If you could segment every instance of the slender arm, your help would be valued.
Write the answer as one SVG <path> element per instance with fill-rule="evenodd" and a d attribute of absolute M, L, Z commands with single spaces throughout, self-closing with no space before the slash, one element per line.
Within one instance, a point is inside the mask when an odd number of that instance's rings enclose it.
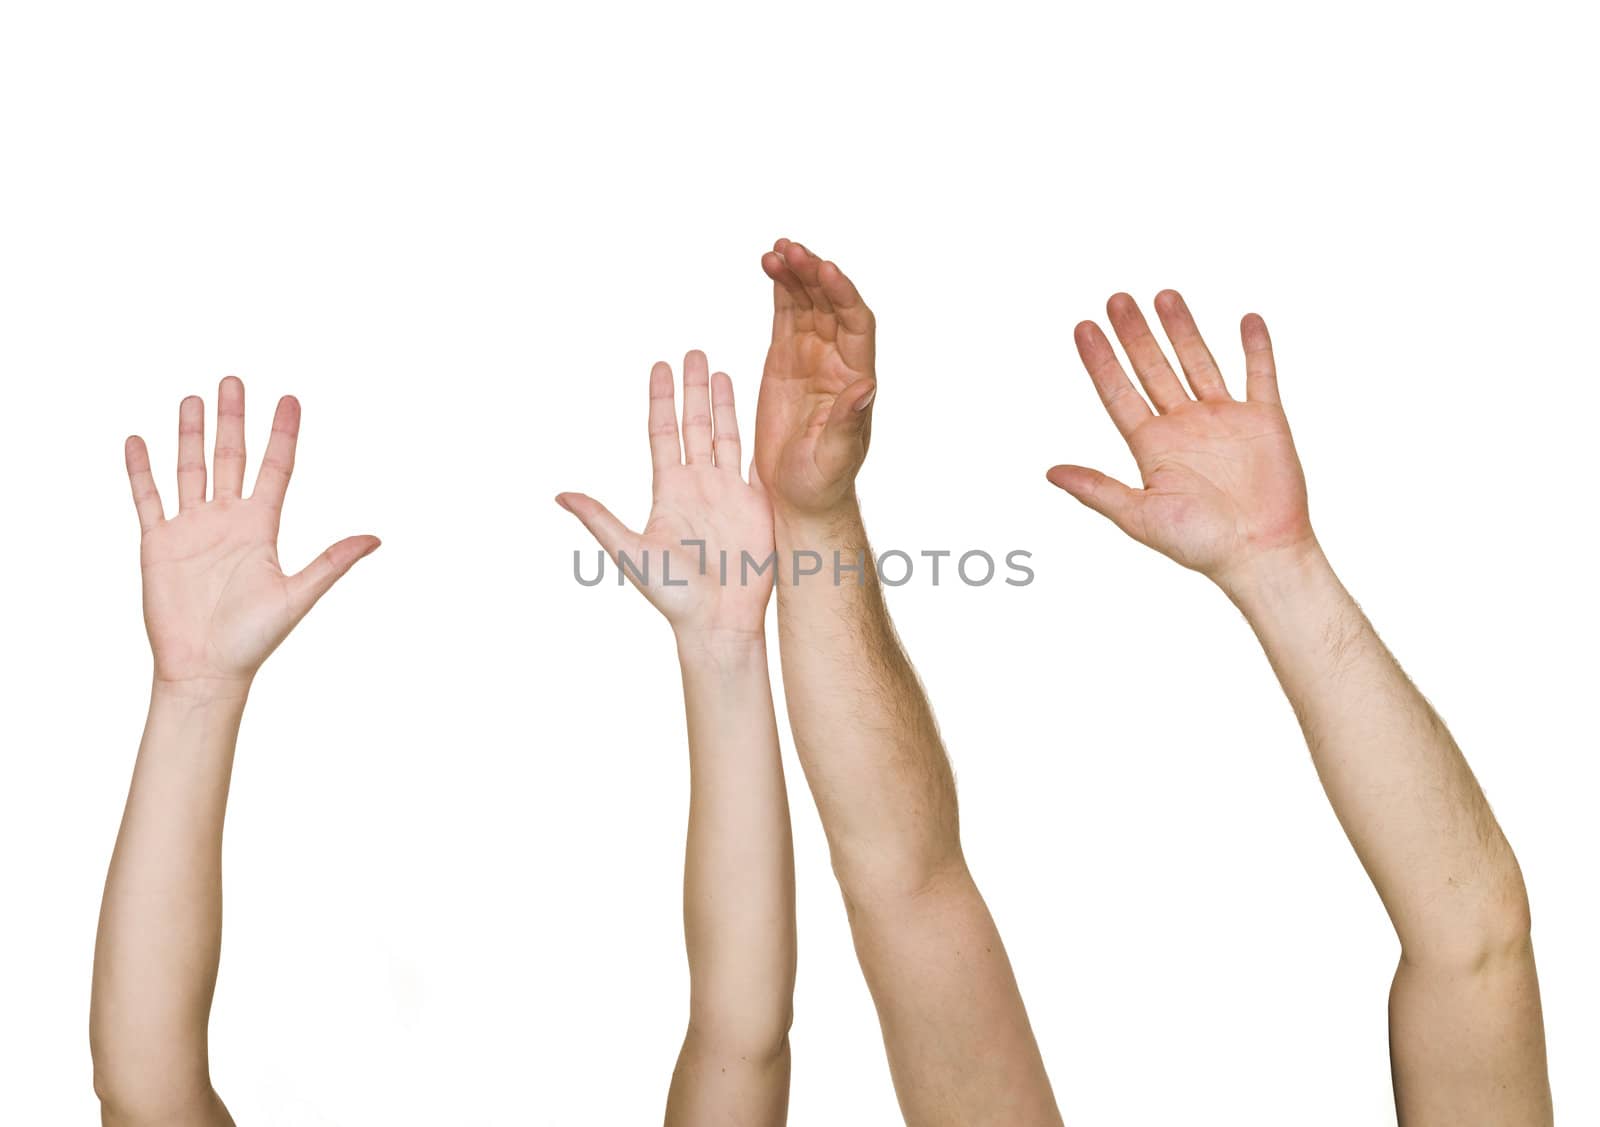
<path fill-rule="evenodd" d="M 155 666 L 151 703 L 102 900 L 91 993 L 90 1036 L 95 1088 L 107 1127 L 216 1127 L 233 1123 L 210 1081 L 207 1027 L 219 961 L 222 915 L 221 852 L 224 817 L 237 736 L 250 683 L 263 661 L 333 584 L 380 543 L 372 536 L 339 540 L 298 574 L 282 572 L 275 545 L 298 437 L 301 407 L 291 396 L 280 401 L 254 490 L 243 495 L 245 460 L 244 386 L 231 376 L 220 385 L 211 498 L 203 442 L 204 405 L 198 397 L 185 398 L 179 409 L 178 512 L 165 514 L 143 440 L 132 436 L 125 445 L 126 466 L 140 526 L 144 614 Z"/>
<path fill-rule="evenodd" d="M 224 816 L 235 745 L 245 699 L 246 686 L 196 690 L 157 682 L 106 884 L 97 940 L 90 1027 L 96 1086 L 108 1127 L 160 1124 L 203 1127 L 233 1122 L 210 1085 L 207 1028 L 220 951 L 222 910 L 221 847 Z"/>
<path fill-rule="evenodd" d="M 789 1034 L 796 967 L 794 880 L 791 833 L 765 647 L 765 620 L 773 583 L 770 564 L 751 574 L 743 561 L 762 561 L 772 553 L 772 512 L 766 493 L 744 476 L 732 381 L 725 373 L 710 373 L 705 353 L 692 350 L 683 361 L 683 425 L 676 422 L 674 381 L 671 366 L 660 362 L 651 369 L 648 427 L 654 473 L 652 511 L 643 533 L 632 532 L 595 499 L 576 493 L 559 494 L 556 500 L 582 522 L 615 562 L 625 556 L 637 565 L 622 572 L 671 623 L 677 641 L 688 728 L 691 792 L 684 875 L 684 926 L 691 985 L 690 1017 L 666 1101 L 667 1127 L 722 1123 L 774 1127 L 786 1121 L 790 1070 Z"/>
<path fill-rule="evenodd" d="M 711 647 L 679 641 L 688 729 L 691 792 L 684 879 L 684 926 L 691 985 L 690 1019 L 668 1097 L 666 1123 L 686 1127 L 700 1123 L 782 1124 L 786 1118 L 790 1065 L 789 1033 L 796 966 L 793 857 L 788 808 L 764 643 L 758 639 Z"/>

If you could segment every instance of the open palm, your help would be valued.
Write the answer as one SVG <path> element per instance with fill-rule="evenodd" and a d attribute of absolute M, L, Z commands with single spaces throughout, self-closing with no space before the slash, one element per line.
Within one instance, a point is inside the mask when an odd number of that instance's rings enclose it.
<path fill-rule="evenodd" d="M 287 576 L 280 567 L 276 547 L 280 513 L 292 470 L 300 416 L 299 402 L 287 397 L 279 403 L 268 447 L 252 495 L 242 497 L 245 460 L 243 384 L 231 376 L 219 387 L 218 432 L 214 459 L 214 496 L 206 500 L 207 472 L 203 445 L 204 403 L 195 396 L 180 405 L 177 515 L 165 517 L 143 439 L 130 436 L 125 449 L 127 468 L 142 529 L 141 552 L 145 617 L 159 681 L 246 685 L 258 667 L 333 583 L 380 542 L 373 536 L 356 536 L 337 542 L 300 573 Z"/>
<path fill-rule="evenodd" d="M 1234 401 L 1181 296 L 1165 290 L 1155 304 L 1194 396 L 1181 384 L 1132 298 L 1120 293 L 1108 301 L 1108 315 L 1150 402 L 1136 392 L 1102 331 L 1090 321 L 1080 324 L 1074 334 L 1079 353 L 1112 420 L 1130 445 L 1145 488 L 1133 490 L 1097 471 L 1078 466 L 1057 466 L 1048 473 L 1051 481 L 1111 519 L 1129 535 L 1189 567 L 1219 580 L 1260 554 L 1312 543 L 1303 473 L 1277 393 L 1276 375 L 1266 326 L 1258 316 L 1248 315 L 1241 324 L 1247 371 L 1247 400 Z"/>
<path fill-rule="evenodd" d="M 652 509 L 642 533 L 632 532 L 597 501 L 581 493 L 562 493 L 556 501 L 579 518 L 636 587 L 658 608 L 680 634 L 709 639 L 737 639 L 761 635 L 776 569 L 771 507 L 754 473 L 748 484 L 741 471 L 741 443 L 736 420 L 731 379 L 721 371 L 710 377 L 705 354 L 694 350 L 685 357 L 683 422 L 680 439 L 671 366 L 658 362 L 651 371 L 649 429 L 653 468 Z"/>
<path fill-rule="evenodd" d="M 772 339 L 765 365 L 757 408 L 755 464 L 779 507 L 804 512 L 822 512 L 849 496 L 870 439 L 870 408 L 875 392 L 875 320 L 852 283 L 837 267 L 785 238 L 762 258 L 763 269 L 774 282 L 774 318 Z"/>

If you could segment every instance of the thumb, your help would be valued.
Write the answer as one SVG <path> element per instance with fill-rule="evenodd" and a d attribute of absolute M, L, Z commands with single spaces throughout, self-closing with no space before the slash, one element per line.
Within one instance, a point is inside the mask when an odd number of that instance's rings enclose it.
<path fill-rule="evenodd" d="M 1058 465 L 1047 471 L 1047 480 L 1070 494 L 1082 504 L 1108 518 L 1123 531 L 1136 539 L 1143 540 L 1143 535 L 1134 529 L 1138 523 L 1138 510 L 1144 499 L 1142 491 L 1136 490 L 1096 470 L 1075 465 Z"/>
<path fill-rule="evenodd" d="M 639 538 L 619 520 L 601 503 L 581 493 L 562 493 L 555 496 L 556 503 L 577 517 L 616 563 L 619 552 L 636 556 L 635 545 Z"/>
<path fill-rule="evenodd" d="M 838 395 L 825 422 L 819 441 L 819 461 L 836 465 L 841 464 L 858 463 L 864 455 L 865 444 L 870 435 L 871 408 L 876 392 L 876 379 L 869 376 L 850 384 Z"/>
<path fill-rule="evenodd" d="M 382 543 L 376 536 L 359 535 L 346 538 L 333 544 L 302 570 L 289 578 L 289 595 L 291 607 L 297 618 L 304 615 L 357 561 L 374 551 Z"/>

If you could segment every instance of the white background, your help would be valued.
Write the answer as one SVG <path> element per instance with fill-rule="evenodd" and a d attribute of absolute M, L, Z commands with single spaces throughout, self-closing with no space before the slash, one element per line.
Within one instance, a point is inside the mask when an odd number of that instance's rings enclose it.
<path fill-rule="evenodd" d="M 936 706 L 960 780 L 967 852 L 1008 943 L 1066 1117 L 1078 1124 L 1392 1123 L 1384 1011 L 1396 940 L 1321 794 L 1291 716 L 1243 622 L 1207 583 L 1130 542 L 1042 479 L 1059 460 L 1132 471 L 1071 350 L 1070 329 L 1114 292 L 1180 287 L 1235 375 L 1239 314 L 1266 315 L 1328 554 L 1465 748 L 1523 864 L 1532 898 L 1556 1102 L 1564 1123 L 1600 1122 L 1593 728 L 1595 315 L 1594 67 L 1570 6 L 1291 5 L 889 6 L 14 4 L 0 21 L 0 354 L 6 495 L 0 820 L 0 1123 L 93 1122 L 86 1028 L 95 913 L 143 716 L 149 668 L 121 440 L 143 433 L 170 503 L 177 401 L 233 372 L 246 379 L 256 454 L 278 394 L 299 394 L 306 416 L 281 550 L 295 568 L 336 537 L 370 530 L 386 541 L 299 628 L 260 676 L 239 746 L 226 848 L 227 926 L 211 1039 L 216 1083 L 242 1124 L 634 1124 L 657 1120 L 687 1007 L 678 900 L 687 775 L 670 632 L 632 591 L 575 585 L 570 553 L 589 542 L 550 495 L 581 488 L 637 523 L 649 503 L 644 388 L 650 362 L 703 346 L 752 409 L 771 307 L 758 255 L 785 234 L 841 262 L 879 313 L 881 396 L 861 496 L 878 548 L 1031 549 L 1038 580 L 1028 588 L 907 585 L 891 607 Z M 817 822 L 784 729 L 797 843 L 801 943 L 792 1122 L 890 1124 L 896 1107 Z"/>

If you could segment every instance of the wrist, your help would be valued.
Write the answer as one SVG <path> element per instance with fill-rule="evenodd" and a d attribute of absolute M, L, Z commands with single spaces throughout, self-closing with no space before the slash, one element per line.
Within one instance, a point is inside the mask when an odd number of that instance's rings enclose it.
<path fill-rule="evenodd" d="M 818 509 L 801 509 L 775 504 L 773 511 L 774 534 L 776 543 L 787 549 L 808 548 L 836 543 L 849 537 L 850 530 L 861 527 L 861 517 L 857 499 L 853 488 L 835 504 Z"/>
<path fill-rule="evenodd" d="M 1260 552 L 1212 577 L 1214 581 L 1247 617 L 1289 604 L 1303 603 L 1324 588 L 1333 575 L 1331 565 L 1315 539 L 1304 543 Z"/>
<path fill-rule="evenodd" d="M 233 706 L 243 708 L 253 679 L 248 677 L 208 677 L 170 678 L 156 675 L 152 683 L 152 701 L 190 707 Z"/>
<path fill-rule="evenodd" d="M 747 628 L 675 628 L 674 632 L 680 661 L 685 666 L 705 666 L 730 667 L 758 663 L 764 667 L 766 663 L 765 633 L 764 622 Z"/>

